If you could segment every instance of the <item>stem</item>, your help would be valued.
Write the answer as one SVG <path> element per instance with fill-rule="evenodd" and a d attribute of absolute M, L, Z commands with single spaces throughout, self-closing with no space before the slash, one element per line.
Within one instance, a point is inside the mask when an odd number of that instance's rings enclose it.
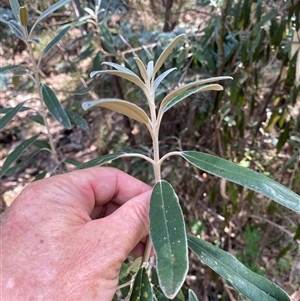
<path fill-rule="evenodd" d="M 40 112 L 42 116 L 46 129 L 46 134 L 51 148 L 51 152 L 55 162 L 59 169 L 60 173 L 64 172 L 63 171 L 61 167 L 57 152 L 55 146 L 54 140 L 50 130 L 50 127 L 47 118 L 47 114 L 45 106 L 43 100 L 43 96 L 40 89 L 40 81 L 39 68 L 34 57 L 33 49 L 32 48 L 30 42 L 26 42 L 29 54 L 32 62 L 34 75 L 36 83 L 37 91 L 40 101 Z"/>
<path fill-rule="evenodd" d="M 133 279 L 132 279 L 129 281 L 123 284 L 118 286 L 117 289 L 118 290 L 122 288 L 126 287 L 130 285 L 134 282 L 135 278 Z"/>
<path fill-rule="evenodd" d="M 181 152 L 179 151 L 173 151 L 171 152 L 166 154 L 159 160 L 159 164 L 161 165 L 163 161 L 167 159 L 168 157 L 177 155 L 180 156 L 181 156 Z"/>
<path fill-rule="evenodd" d="M 154 161 L 150 158 L 142 154 L 136 153 L 129 153 L 127 154 L 123 154 L 122 156 L 123 158 L 130 157 L 136 157 L 141 158 L 147 161 L 151 164 L 153 165 L 154 163 Z"/>
<path fill-rule="evenodd" d="M 147 84 L 146 82 L 147 91 L 146 95 L 148 102 L 150 110 L 151 120 L 151 129 L 149 126 L 148 128 L 151 135 L 153 146 L 153 162 L 152 164 L 154 172 L 155 178 L 155 183 L 161 180 L 161 175 L 159 151 L 159 126 L 160 124 L 157 119 L 155 104 L 154 78 L 153 77 L 151 82 L 149 78 Z M 150 256 L 152 245 L 150 234 L 147 237 L 145 249 L 142 260 L 142 264 L 147 266 Z"/>

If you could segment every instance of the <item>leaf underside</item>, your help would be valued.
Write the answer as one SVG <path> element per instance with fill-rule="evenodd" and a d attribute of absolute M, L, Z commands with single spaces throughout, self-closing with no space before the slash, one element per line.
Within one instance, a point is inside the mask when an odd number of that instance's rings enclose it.
<path fill-rule="evenodd" d="M 83 109 L 86 110 L 90 108 L 95 106 L 99 106 L 110 109 L 116 112 L 120 113 L 145 124 L 149 124 L 149 119 L 147 115 L 144 110 L 143 110 L 136 105 L 130 102 L 124 100 L 118 99 L 109 98 L 107 99 L 101 99 L 97 100 L 87 101 L 82 104 Z"/>
<path fill-rule="evenodd" d="M 71 130 L 71 123 L 69 119 L 67 114 L 61 105 L 55 94 L 55 92 L 49 87 L 45 84 L 43 82 L 42 85 L 41 91 L 43 96 L 43 100 L 49 111 L 54 118 L 66 128 Z"/>
<path fill-rule="evenodd" d="M 126 153 L 113 153 L 115 154 L 110 154 L 98 157 L 91 160 L 76 167 L 79 169 L 83 169 L 97 166 L 101 166 L 106 164 L 123 156 Z"/>
<path fill-rule="evenodd" d="M 199 301 L 195 293 L 190 289 L 189 289 L 188 293 L 189 299 L 189 301 Z"/>
<path fill-rule="evenodd" d="M 8 112 L 0 119 L 0 130 L 2 130 L 13 118 L 22 108 L 26 102 L 28 100 L 25 100 L 17 105 L 17 106 L 13 108 L 9 108 Z"/>
<path fill-rule="evenodd" d="M 7 157 L 4 162 L 1 170 L 0 171 L 0 179 L 10 167 L 22 154 L 28 147 L 34 143 L 39 136 L 39 134 L 36 135 L 24 141 L 17 146 Z"/>

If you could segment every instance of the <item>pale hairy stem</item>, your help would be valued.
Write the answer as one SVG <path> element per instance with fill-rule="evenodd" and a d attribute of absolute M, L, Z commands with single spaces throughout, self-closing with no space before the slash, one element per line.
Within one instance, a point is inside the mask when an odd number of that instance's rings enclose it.
<path fill-rule="evenodd" d="M 148 79 L 146 83 L 146 88 L 147 92 L 145 93 L 148 101 L 150 111 L 151 119 L 151 127 L 148 128 L 150 132 L 152 138 L 153 148 L 153 162 L 152 164 L 154 172 L 155 178 L 155 183 L 161 180 L 161 172 L 159 160 L 160 160 L 159 153 L 159 123 L 157 122 L 157 118 L 155 104 L 154 77 L 152 80 Z M 150 258 L 152 242 L 149 234 L 146 240 L 146 244 L 145 249 L 142 260 L 143 265 L 147 266 Z"/>
<path fill-rule="evenodd" d="M 159 164 L 160 166 L 163 162 L 164 161 L 169 157 L 174 156 L 181 156 L 181 152 L 179 151 L 172 151 L 172 152 L 165 154 L 161 159 L 160 157 Z"/>
<path fill-rule="evenodd" d="M 142 154 L 136 153 L 129 153 L 127 154 L 128 153 L 122 155 L 123 158 L 130 157 L 136 157 L 141 158 L 147 161 L 152 165 L 154 164 L 154 161 L 150 158 Z"/>
<path fill-rule="evenodd" d="M 153 165 L 155 177 L 155 183 L 161 180 L 161 165 L 164 160 L 173 155 L 179 155 L 182 153 L 178 152 L 171 152 L 165 155 L 161 158 L 159 158 L 159 144 L 158 139 L 156 140 L 158 141 L 153 140 L 154 156 L 157 160 L 154 159 Z M 142 261 L 143 265 L 147 266 L 150 256 L 152 245 L 151 239 L 149 235 L 147 237 L 146 245 Z M 157 129 L 157 137 L 158 137 L 158 130 L 160 129 Z M 155 156 L 155 151 L 157 152 L 157 156 Z"/>
<path fill-rule="evenodd" d="M 36 83 L 37 91 L 40 100 L 40 112 L 42 116 L 46 129 L 46 133 L 50 146 L 52 155 L 57 167 L 58 167 L 61 174 L 63 172 L 60 163 L 55 146 L 55 145 L 52 134 L 51 133 L 49 124 L 47 118 L 47 114 L 45 106 L 43 100 L 43 96 L 40 89 L 40 84 L 41 84 L 40 80 L 39 69 L 35 60 L 33 50 L 31 46 L 30 42 L 26 42 L 31 61 L 32 61 L 33 70 Z M 27 30 L 25 27 L 26 33 L 27 35 Z"/>
<path fill-rule="evenodd" d="M 129 281 L 123 284 L 118 286 L 117 289 L 118 290 L 122 288 L 126 287 L 132 284 L 133 284 L 133 283 L 135 279 L 134 277 L 133 279 L 132 279 Z"/>

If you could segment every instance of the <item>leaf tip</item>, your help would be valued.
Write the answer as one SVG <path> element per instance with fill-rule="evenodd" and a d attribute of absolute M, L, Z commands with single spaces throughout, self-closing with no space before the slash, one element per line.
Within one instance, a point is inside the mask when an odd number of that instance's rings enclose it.
<path fill-rule="evenodd" d="M 91 102 L 89 101 L 85 101 L 87 102 L 83 102 L 82 105 L 82 109 L 86 111 L 87 110 L 91 107 Z"/>
<path fill-rule="evenodd" d="M 93 78 L 96 74 L 98 71 L 94 71 L 90 73 L 90 78 Z"/>

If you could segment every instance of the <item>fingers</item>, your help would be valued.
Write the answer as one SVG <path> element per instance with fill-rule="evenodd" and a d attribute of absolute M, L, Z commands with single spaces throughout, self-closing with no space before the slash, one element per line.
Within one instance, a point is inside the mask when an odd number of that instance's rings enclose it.
<path fill-rule="evenodd" d="M 149 232 L 149 221 L 148 217 L 149 211 L 149 203 L 151 191 L 148 191 L 135 197 L 128 201 L 113 213 L 104 219 L 94 220 L 90 222 L 89 228 L 92 227 L 92 231 L 87 231 L 90 233 L 99 233 L 99 240 L 107 240 L 107 254 L 115 254 L 121 262 L 125 260 L 128 255 Z M 99 231 L 99 229 L 105 229 L 105 234 Z M 139 254 L 141 250 L 139 245 Z"/>
<path fill-rule="evenodd" d="M 90 215 L 97 206 L 101 206 L 111 201 L 115 202 L 117 205 L 121 205 L 127 201 L 142 193 L 151 189 L 151 187 L 129 175 L 115 168 L 103 167 L 97 167 L 76 171 L 62 175 L 58 175 L 44 180 L 37 181 L 27 186 L 24 192 L 32 196 L 33 192 L 40 199 L 44 201 L 50 200 L 48 201 L 59 203 L 73 207 L 79 205 Z"/>
<path fill-rule="evenodd" d="M 124 204 L 127 200 L 131 199 L 140 194 L 151 189 L 151 187 L 129 175 L 117 169 L 107 167 L 103 168 L 94 168 L 80 171 L 73 173 L 74 179 L 73 185 L 78 187 L 82 195 L 80 199 L 84 204 L 90 215 L 94 207 L 101 206 L 111 201 L 119 205 Z M 94 202 L 90 203 L 92 199 Z"/>
<path fill-rule="evenodd" d="M 46 212 L 52 214 L 56 209 L 55 217 L 62 222 L 71 219 L 72 223 L 68 222 L 67 225 L 77 225 L 83 222 L 84 237 L 90 237 L 89 241 L 98 242 L 102 246 L 103 242 L 107 249 L 106 255 L 116 254 L 120 261 L 124 260 L 139 242 L 144 237 L 149 233 L 149 223 L 148 219 L 149 209 L 149 201 L 151 193 L 151 187 L 127 174 L 117 169 L 105 167 L 98 167 L 81 170 L 35 182 L 27 186 L 22 194 L 20 201 L 26 209 L 21 211 L 29 211 L 31 218 L 40 219 L 44 216 Z M 104 218 L 97 219 L 100 215 L 101 211 L 106 208 L 107 211 L 105 215 L 110 214 Z M 34 214 L 29 210 L 29 208 L 33 208 L 36 212 Z M 92 218 L 87 218 L 87 214 Z M 76 220 L 76 216 L 81 217 Z M 100 209 L 97 213 L 97 208 Z"/>

